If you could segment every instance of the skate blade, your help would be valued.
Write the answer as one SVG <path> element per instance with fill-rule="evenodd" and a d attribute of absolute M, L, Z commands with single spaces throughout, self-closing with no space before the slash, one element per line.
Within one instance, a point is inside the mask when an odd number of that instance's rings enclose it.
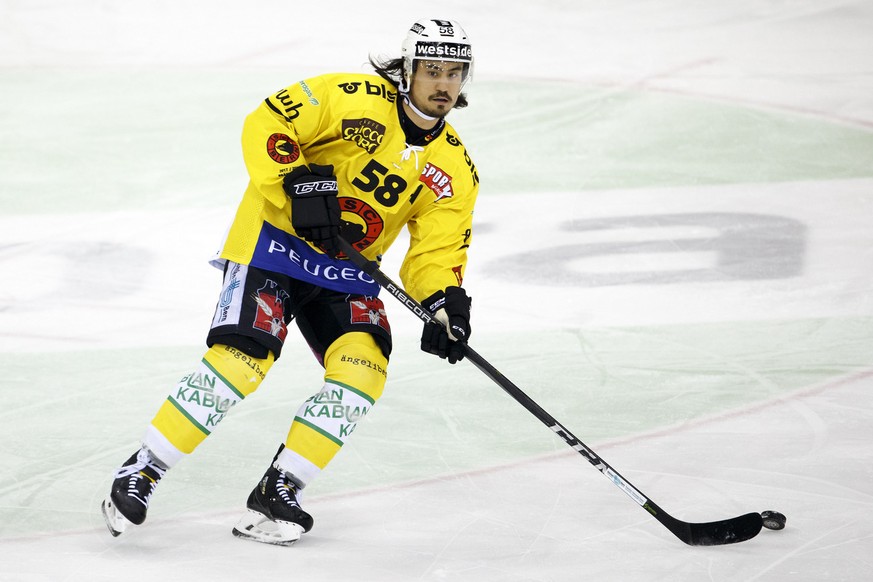
<path fill-rule="evenodd" d="M 259 512 L 247 510 L 246 514 L 240 519 L 232 531 L 233 535 L 240 538 L 280 546 L 289 546 L 298 541 L 305 530 L 299 524 L 288 522 L 271 520 Z"/>
<path fill-rule="evenodd" d="M 107 497 L 101 504 L 102 513 L 106 524 L 113 537 L 118 537 L 132 524 L 124 516 L 120 514 L 112 503 L 111 498 Z"/>

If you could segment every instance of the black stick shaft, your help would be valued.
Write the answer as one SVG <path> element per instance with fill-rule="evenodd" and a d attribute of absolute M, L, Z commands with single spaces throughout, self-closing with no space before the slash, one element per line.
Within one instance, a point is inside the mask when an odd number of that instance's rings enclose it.
<path fill-rule="evenodd" d="M 690 545 L 718 545 L 743 541 L 755 536 L 762 528 L 762 519 L 759 513 L 750 513 L 723 521 L 700 523 L 688 523 L 674 518 L 645 496 L 625 478 L 560 423 L 470 346 L 465 344 L 465 354 L 469 361 L 581 455 L 636 503 L 645 509 L 682 541 Z M 403 289 L 383 273 L 376 262 L 368 260 L 346 241 L 340 237 L 340 248 L 356 266 L 367 274 L 425 323 L 435 321 L 429 312 Z"/>

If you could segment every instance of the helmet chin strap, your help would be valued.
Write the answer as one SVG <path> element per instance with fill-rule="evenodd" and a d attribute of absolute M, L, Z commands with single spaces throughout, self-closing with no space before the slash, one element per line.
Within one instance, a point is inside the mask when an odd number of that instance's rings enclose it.
<path fill-rule="evenodd" d="M 420 117 L 428 121 L 434 121 L 440 118 L 436 117 L 425 114 L 414 105 L 408 93 L 408 87 L 406 87 L 407 91 L 403 91 L 404 87 L 400 86 L 398 88 L 403 99 L 406 104 Z"/>

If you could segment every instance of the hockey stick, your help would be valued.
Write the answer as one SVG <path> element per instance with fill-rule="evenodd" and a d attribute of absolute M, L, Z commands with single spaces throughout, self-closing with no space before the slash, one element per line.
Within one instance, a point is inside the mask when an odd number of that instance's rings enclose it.
<path fill-rule="evenodd" d="M 745 541 L 755 537 L 763 528 L 763 519 L 761 513 L 749 513 L 725 520 L 701 523 L 688 523 L 673 517 L 648 498 L 574 435 L 468 345 L 465 345 L 465 354 L 469 361 L 554 432 L 642 508 L 646 510 L 683 542 L 693 546 L 723 545 Z M 429 312 L 380 270 L 378 264 L 365 258 L 349 243 L 340 237 L 339 246 L 356 266 L 374 279 L 378 284 L 402 303 L 425 323 L 435 321 Z"/>

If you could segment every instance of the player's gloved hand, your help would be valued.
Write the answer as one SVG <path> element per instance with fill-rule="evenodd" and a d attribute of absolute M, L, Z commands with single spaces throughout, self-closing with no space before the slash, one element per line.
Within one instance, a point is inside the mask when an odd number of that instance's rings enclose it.
<path fill-rule="evenodd" d="M 450 286 L 443 291 L 438 291 L 423 301 L 422 305 L 432 313 L 435 320 L 424 325 L 421 341 L 421 349 L 426 352 L 437 355 L 453 364 L 463 359 L 465 353 L 463 345 L 467 342 L 471 332 L 470 321 L 471 300 L 462 287 Z"/>
<path fill-rule="evenodd" d="M 319 247 L 332 257 L 340 253 L 337 239 L 340 229 L 340 218 L 341 214 L 337 197 L 338 193 L 337 181 L 333 173 L 333 166 L 310 164 L 308 168 L 304 166 L 297 167 L 283 178 L 283 188 L 290 200 L 292 226 L 299 236 Z"/>

